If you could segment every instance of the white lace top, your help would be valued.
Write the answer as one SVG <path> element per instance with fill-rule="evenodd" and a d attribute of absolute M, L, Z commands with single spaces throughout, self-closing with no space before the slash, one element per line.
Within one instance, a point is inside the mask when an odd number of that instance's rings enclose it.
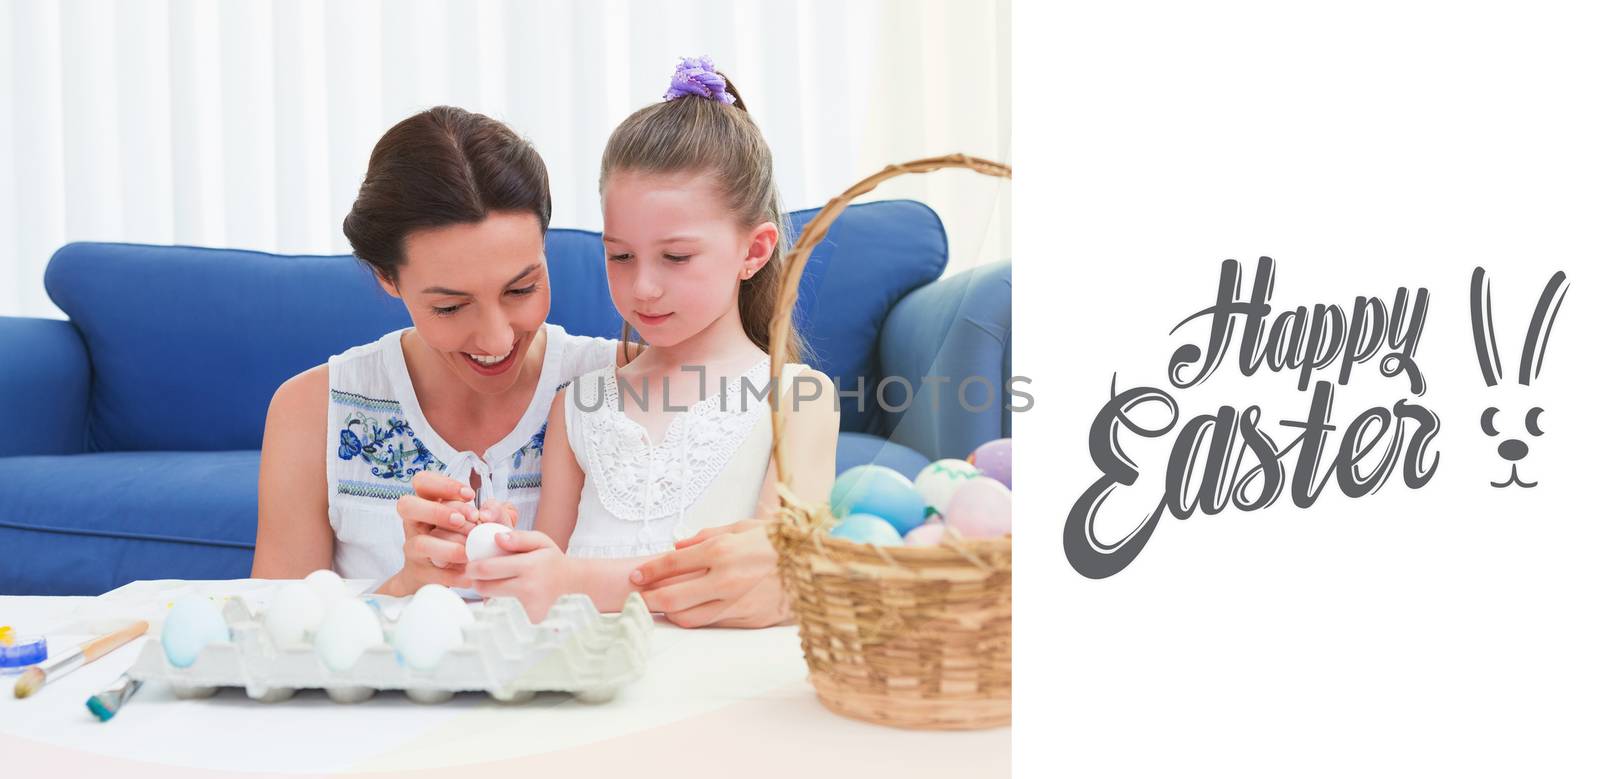
<path fill-rule="evenodd" d="M 567 391 L 564 407 L 568 438 L 576 460 L 585 475 L 575 527 L 567 549 L 569 556 L 619 558 L 657 555 L 672 550 L 674 541 L 692 536 L 703 528 L 727 524 L 754 516 L 768 468 L 772 435 L 767 394 L 769 361 L 764 358 L 741 375 L 672 418 L 660 442 L 651 442 L 647 429 L 623 412 L 614 363 L 579 377 Z M 785 364 L 782 376 L 785 394 L 804 365 Z"/>
<path fill-rule="evenodd" d="M 541 459 L 547 418 L 557 390 L 573 377 L 616 362 L 616 340 L 570 335 L 558 325 L 546 323 L 546 351 L 540 381 L 521 420 L 505 438 L 487 449 L 483 455 L 454 449 L 435 432 L 421 411 L 401 347 L 402 329 L 329 359 L 328 443 L 326 452 L 329 520 L 336 537 L 332 569 L 344 578 L 386 579 L 402 568 L 404 532 L 395 505 L 401 496 L 414 493 L 410 481 L 420 470 L 435 470 L 468 484 L 474 472 L 480 477 L 479 500 L 496 499 L 516 506 L 520 529 L 532 528 L 541 486 Z"/>

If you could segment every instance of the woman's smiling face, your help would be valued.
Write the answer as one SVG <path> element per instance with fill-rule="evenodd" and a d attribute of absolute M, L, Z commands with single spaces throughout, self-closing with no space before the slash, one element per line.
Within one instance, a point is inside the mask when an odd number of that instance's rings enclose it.
<path fill-rule="evenodd" d="M 481 394 L 499 394 L 515 385 L 533 338 L 548 317 L 551 299 L 544 250 L 544 234 L 538 215 L 521 212 L 494 212 L 482 221 L 412 232 L 405 239 L 405 262 L 398 267 L 396 280 L 380 280 L 386 291 L 404 301 L 422 342 L 435 353 L 459 380 Z"/>

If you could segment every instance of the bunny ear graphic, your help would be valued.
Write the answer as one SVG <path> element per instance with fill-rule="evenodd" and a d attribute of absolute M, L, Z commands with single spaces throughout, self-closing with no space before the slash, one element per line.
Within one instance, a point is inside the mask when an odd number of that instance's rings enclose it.
<path fill-rule="evenodd" d="M 1471 284 L 1471 311 L 1474 337 L 1479 364 L 1487 386 L 1495 386 L 1503 375 L 1495 339 L 1488 279 L 1485 271 L 1481 266 L 1474 269 Z"/>
<path fill-rule="evenodd" d="M 1542 370 L 1546 349 L 1555 318 L 1569 286 L 1565 273 L 1557 271 L 1550 279 L 1542 294 L 1528 329 L 1521 360 L 1519 382 L 1527 386 L 1537 379 Z"/>

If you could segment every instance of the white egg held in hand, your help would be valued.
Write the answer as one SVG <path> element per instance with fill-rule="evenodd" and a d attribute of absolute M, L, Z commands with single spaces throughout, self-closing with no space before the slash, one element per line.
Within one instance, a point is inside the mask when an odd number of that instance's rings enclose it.
<path fill-rule="evenodd" d="M 973 479 L 962 485 L 951 498 L 946 519 L 947 526 L 959 532 L 962 537 L 971 539 L 1000 537 L 1010 533 L 1012 526 L 1012 492 L 997 480 L 985 476 Z"/>
<path fill-rule="evenodd" d="M 434 669 L 450 650 L 463 645 L 464 641 L 463 631 L 448 601 L 444 597 L 423 598 L 413 597 L 398 621 L 393 634 L 393 644 L 403 663 L 409 667 L 424 671 Z M 454 598 L 464 607 L 458 596 L 446 591 L 447 596 Z"/>
<path fill-rule="evenodd" d="M 322 624 L 327 612 L 323 599 L 310 583 L 300 580 L 291 580 L 279 585 L 265 611 L 265 627 L 274 642 L 280 649 L 307 642 Z"/>
<path fill-rule="evenodd" d="M 161 642 L 169 663 L 176 667 L 185 668 L 193 664 L 204 647 L 217 643 L 228 643 L 231 634 L 220 609 L 208 598 L 187 593 L 177 598 L 165 619 L 161 636 Z"/>
<path fill-rule="evenodd" d="M 936 461 L 925 467 L 915 479 L 914 486 L 927 506 L 942 517 L 946 512 L 949 499 L 959 487 L 967 481 L 982 475 L 978 467 L 963 460 L 950 458 Z"/>
<path fill-rule="evenodd" d="M 427 584 L 420 588 L 412 597 L 408 610 L 421 600 L 440 604 L 450 622 L 461 628 L 474 622 L 474 618 L 469 608 L 461 596 L 451 589 L 438 584 Z"/>
<path fill-rule="evenodd" d="M 384 638 L 380 622 L 374 609 L 366 603 L 351 597 L 346 597 L 329 609 L 322 625 L 316 633 L 315 646 L 319 658 L 330 670 L 341 672 L 349 670 L 369 648 L 384 646 Z"/>
<path fill-rule="evenodd" d="M 512 533 L 512 528 L 496 523 L 482 523 L 473 528 L 469 533 L 466 542 L 466 553 L 469 561 L 473 561 L 501 556 L 508 554 L 495 541 L 496 535 Z"/>

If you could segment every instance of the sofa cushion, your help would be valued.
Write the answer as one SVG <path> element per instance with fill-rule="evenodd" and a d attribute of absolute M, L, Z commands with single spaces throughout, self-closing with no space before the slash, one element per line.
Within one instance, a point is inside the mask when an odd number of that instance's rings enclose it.
<path fill-rule="evenodd" d="M 550 268 L 551 308 L 548 320 L 560 325 L 570 333 L 607 338 L 619 338 L 624 321 L 611 302 L 606 274 L 604 248 L 598 232 L 556 228 L 548 233 L 546 253 Z"/>
<path fill-rule="evenodd" d="M 0 568 L 0 592 L 11 594 L 98 594 L 135 579 L 176 578 L 213 579 L 249 576 L 256 530 L 258 451 L 215 452 L 129 452 L 0 458 L 0 546 L 12 559 Z"/>
<path fill-rule="evenodd" d="M 882 411 L 885 424 L 882 434 L 934 458 L 964 458 L 987 440 L 1011 435 L 1006 382 L 1010 380 L 1011 318 L 1011 262 L 988 263 L 912 291 L 889 315 L 880 337 L 885 375 L 907 378 L 908 382 L 885 382 Z M 924 383 L 921 377 L 936 377 L 945 383 Z"/>
<path fill-rule="evenodd" d="M 910 292 L 939 278 L 948 262 L 947 240 L 942 223 L 933 210 L 916 201 L 897 200 L 852 205 L 835 221 L 810 256 L 796 303 L 796 320 L 814 354 L 810 364 L 835 380 L 845 394 L 863 390 L 864 398 L 841 397 L 841 431 L 883 433 L 883 421 L 879 419 L 876 391 L 881 374 L 877 338 L 893 306 Z M 793 212 L 791 222 L 796 237 L 821 209 Z"/>
<path fill-rule="evenodd" d="M 198 451 L 259 448 L 269 398 L 284 380 L 356 344 L 367 342 L 410 322 L 404 307 L 377 287 L 368 271 L 349 256 L 285 256 L 246 251 L 133 245 L 72 243 L 59 250 L 47 268 L 45 282 L 49 295 L 83 333 L 93 367 L 88 444 L 93 451 L 161 450 Z"/>

